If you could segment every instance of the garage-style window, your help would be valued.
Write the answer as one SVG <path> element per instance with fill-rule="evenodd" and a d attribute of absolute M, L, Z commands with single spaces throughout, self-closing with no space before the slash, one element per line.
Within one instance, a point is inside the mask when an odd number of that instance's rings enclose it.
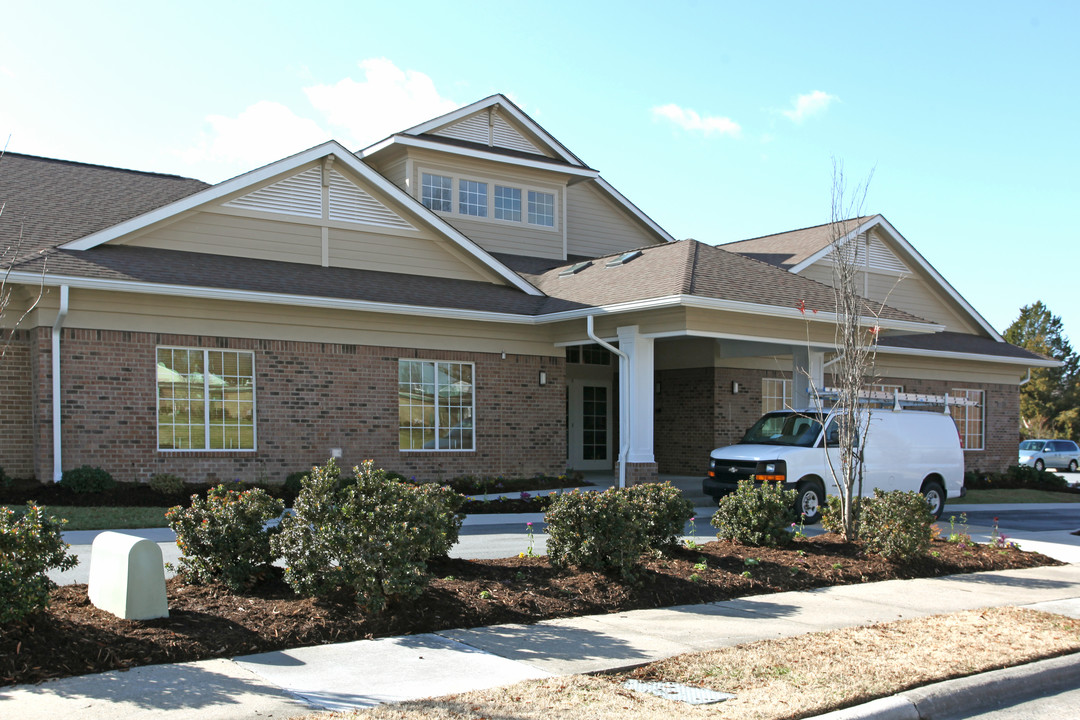
<path fill-rule="evenodd" d="M 157 351 L 157 365 L 158 449 L 165 451 L 205 450 L 252 451 L 256 449 L 254 379 L 254 353 L 243 351 L 159 347 Z"/>
<path fill-rule="evenodd" d="M 470 363 L 446 362 L 401 359 L 399 363 L 399 446 L 402 451 L 474 450 L 474 366 Z"/>
<path fill-rule="evenodd" d="M 952 415 L 957 425 L 964 450 L 984 450 L 984 391 L 974 389 L 953 389 L 952 393 L 954 397 L 966 399 L 972 401 L 977 404 L 962 406 L 956 406 L 951 409 Z"/>

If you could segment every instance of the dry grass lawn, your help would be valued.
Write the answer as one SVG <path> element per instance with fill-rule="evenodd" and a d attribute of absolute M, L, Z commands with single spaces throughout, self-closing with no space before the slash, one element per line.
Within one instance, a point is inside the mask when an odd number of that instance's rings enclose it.
<path fill-rule="evenodd" d="M 913 687 L 1072 652 L 1080 651 L 1080 620 L 1035 611 L 1006 607 L 944 615 L 758 642 L 707 652 L 680 656 L 613 676 L 573 676 L 526 682 L 502 688 L 379 707 L 354 713 L 325 713 L 306 716 L 309 720 L 346 717 L 367 720 L 488 720 L 498 718 L 521 720 L 653 720 L 709 718 L 767 719 L 807 717 L 900 692 Z M 628 690 L 621 686 L 627 678 L 677 682 L 736 694 L 736 698 L 716 705 L 691 706 Z"/>

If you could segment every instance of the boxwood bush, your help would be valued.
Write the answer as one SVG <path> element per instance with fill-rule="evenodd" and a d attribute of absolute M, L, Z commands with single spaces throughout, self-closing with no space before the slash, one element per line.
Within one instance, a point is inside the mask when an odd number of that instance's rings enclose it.
<path fill-rule="evenodd" d="M 193 494 L 189 508 L 178 506 L 170 508 L 165 515 L 169 526 L 177 534 L 177 544 L 182 552 L 177 572 L 189 583 L 201 584 L 219 581 L 236 591 L 250 586 L 265 574 L 275 559 L 270 546 L 270 534 L 265 528 L 266 522 L 281 515 L 285 506 L 261 489 L 241 490 L 228 489 L 224 484 L 210 489 L 205 498 Z"/>
<path fill-rule="evenodd" d="M 352 478 L 343 478 L 332 459 L 323 466 L 315 466 L 305 478 L 291 514 L 282 520 L 280 533 L 273 538 L 273 548 L 286 562 L 285 579 L 299 595 L 324 596 L 345 588 L 354 594 L 357 604 L 366 612 L 379 613 L 397 600 L 417 596 L 427 584 L 427 560 L 447 554 L 458 538 L 463 516 L 459 512 L 465 498 L 448 489 L 431 485 L 415 486 L 391 478 L 368 461 L 355 468 Z"/>
<path fill-rule="evenodd" d="M 791 542 L 794 536 L 790 531 L 792 524 L 798 520 L 795 508 L 797 491 L 785 491 L 780 483 L 766 482 L 757 487 L 751 480 L 743 480 L 738 483 L 736 491 L 721 498 L 718 509 L 710 522 L 717 530 L 718 539 L 730 539 L 747 545 L 760 546 L 782 546 Z"/>
<path fill-rule="evenodd" d="M 79 560 L 67 553 L 69 547 L 62 539 L 61 532 L 66 520 L 59 520 L 46 514 L 44 509 L 32 503 L 26 506 L 25 514 L 19 515 L 7 507 L 0 507 L 0 625 L 20 621 L 30 614 L 48 608 L 49 592 L 55 585 L 45 574 L 50 569 L 68 570 L 76 566 Z"/>
<path fill-rule="evenodd" d="M 60 485 L 76 493 L 101 493 L 111 490 L 116 487 L 116 482 L 110 473 L 101 468 L 87 465 L 62 472 Z"/>
<path fill-rule="evenodd" d="M 646 523 L 642 506 L 628 491 L 610 488 L 602 492 L 585 492 L 575 491 L 561 495 L 554 500 L 545 515 L 548 536 L 547 551 L 551 563 L 557 566 L 573 566 L 585 569 L 619 573 L 623 578 L 630 579 L 642 553 L 648 549 L 650 534 Z"/>
<path fill-rule="evenodd" d="M 681 490 L 666 483 L 645 483 L 625 489 L 631 501 L 639 505 L 649 548 L 658 549 L 676 544 L 683 533 L 686 524 L 694 515 L 694 506 L 692 502 L 683 497 Z"/>

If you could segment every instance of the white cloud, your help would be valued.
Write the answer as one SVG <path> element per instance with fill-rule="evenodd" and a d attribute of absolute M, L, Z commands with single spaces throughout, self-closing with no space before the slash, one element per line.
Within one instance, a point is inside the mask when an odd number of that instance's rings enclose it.
<path fill-rule="evenodd" d="M 383 57 L 360 61 L 361 79 L 346 77 L 331 85 L 314 85 L 302 89 L 314 109 L 313 118 L 299 116 L 292 108 L 277 102 L 265 100 L 254 103 L 234 117 L 211 115 L 206 118 L 209 128 L 199 139 L 194 147 L 177 153 L 199 178 L 212 181 L 245 172 L 334 138 L 350 149 L 358 149 L 404 129 L 457 108 L 456 103 L 440 95 L 430 77 L 418 71 L 402 70 Z"/>
<path fill-rule="evenodd" d="M 712 134 L 729 135 L 735 137 L 741 133 L 741 127 L 728 117 L 710 116 L 701 117 L 695 110 L 680 107 L 674 104 L 654 107 L 652 111 L 654 117 L 662 117 L 687 130 L 701 132 L 707 136 Z"/>
<path fill-rule="evenodd" d="M 186 162 L 203 166 L 225 166 L 225 171 L 235 174 L 253 169 L 316 145 L 329 139 L 329 133 L 313 120 L 300 117 L 285 105 L 269 101 L 259 101 L 245 109 L 235 118 L 213 115 L 206 117 L 211 131 L 203 135 L 196 147 L 180 154 Z"/>
<path fill-rule="evenodd" d="M 338 138 L 352 148 L 368 145 L 394 133 L 456 109 L 458 104 L 440 95 L 430 77 L 419 71 L 399 69 L 390 59 L 374 58 L 361 61 L 358 65 L 363 72 L 363 79 L 359 80 L 347 77 L 332 85 L 318 85 L 303 89 L 309 100 L 335 130 Z"/>
<path fill-rule="evenodd" d="M 786 110 L 782 113 L 795 123 L 800 123 L 808 117 L 821 113 L 833 102 L 838 100 L 839 98 L 819 90 L 815 90 L 809 93 L 797 96 L 792 110 Z"/>

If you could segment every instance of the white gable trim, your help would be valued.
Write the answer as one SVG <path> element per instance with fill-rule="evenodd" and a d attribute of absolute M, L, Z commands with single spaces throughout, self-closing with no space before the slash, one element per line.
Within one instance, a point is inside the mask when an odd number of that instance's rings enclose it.
<path fill-rule="evenodd" d="M 840 241 L 841 246 L 875 227 L 879 227 L 913 259 L 919 268 L 926 272 L 948 296 L 952 299 L 984 330 L 996 341 L 1004 342 L 1003 338 L 936 270 L 883 216 L 878 214 L 847 233 Z M 789 269 L 791 273 L 797 274 L 830 253 L 832 249 L 831 244 Z"/>
<path fill-rule="evenodd" d="M 211 187 L 187 197 L 80 239 L 61 245 L 60 249 L 87 250 L 186 212 L 194 210 L 201 206 L 266 181 L 294 169 L 332 154 L 351 170 L 394 200 L 411 209 L 416 217 L 447 238 L 464 252 L 516 288 L 530 295 L 541 296 L 541 292 L 497 260 L 475 243 L 413 198 L 369 167 L 336 141 L 329 141 L 310 149 Z"/>
<path fill-rule="evenodd" d="M 555 162 L 547 162 L 476 149 L 456 146 L 416 137 L 400 135 L 396 135 L 357 153 L 361 157 L 367 157 L 393 144 L 432 150 L 445 153 L 538 169 L 584 178 L 595 178 L 599 176 L 598 171 L 580 166 L 570 166 Z"/>
<path fill-rule="evenodd" d="M 553 152 L 567 162 L 583 167 L 586 165 L 557 140 L 502 94 L 496 94 L 453 111 L 402 131 L 408 134 L 419 134 L 428 133 L 464 118 L 476 112 L 498 105 L 518 122 L 540 139 Z"/>

